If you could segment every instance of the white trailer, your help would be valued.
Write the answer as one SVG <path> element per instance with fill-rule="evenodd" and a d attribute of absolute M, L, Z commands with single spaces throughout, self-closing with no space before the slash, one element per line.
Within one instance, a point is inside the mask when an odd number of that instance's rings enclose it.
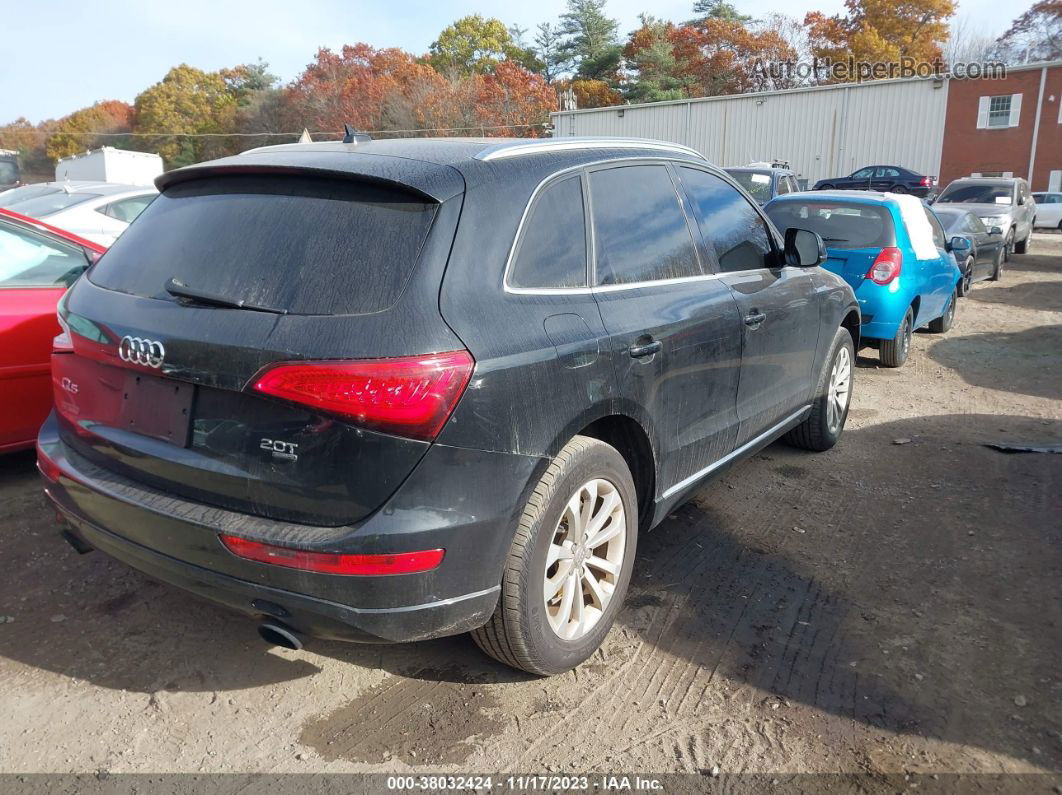
<path fill-rule="evenodd" d="M 103 147 L 98 149 L 60 159 L 56 165 L 55 176 L 56 181 L 77 180 L 100 181 L 130 185 L 153 185 L 155 177 L 163 173 L 163 160 L 158 154 L 116 149 L 112 147 Z"/>

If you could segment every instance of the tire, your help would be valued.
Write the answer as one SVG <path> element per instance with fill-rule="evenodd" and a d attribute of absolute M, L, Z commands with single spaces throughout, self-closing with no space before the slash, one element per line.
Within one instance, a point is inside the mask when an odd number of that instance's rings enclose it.
<path fill-rule="evenodd" d="M 908 193 L 908 189 L 902 185 L 894 185 L 889 191 L 895 194 L 904 194 Z"/>
<path fill-rule="evenodd" d="M 1004 250 L 1004 261 L 1010 261 L 1013 257 L 1015 245 L 1014 238 L 1015 237 L 1013 227 L 1008 232 L 1005 239 Z"/>
<path fill-rule="evenodd" d="M 881 340 L 879 346 L 879 357 L 883 366 L 893 368 L 901 367 L 907 361 L 909 354 L 914 321 L 913 310 L 909 307 L 895 337 L 890 340 Z"/>
<path fill-rule="evenodd" d="M 1032 242 L 1032 232 L 1030 231 L 1026 238 L 1020 242 L 1016 243 L 1015 242 L 1014 253 L 1020 254 L 1024 254 L 1028 253 Z"/>
<path fill-rule="evenodd" d="M 953 326 L 957 307 L 957 299 L 958 295 L 956 289 L 949 300 L 949 304 L 942 316 L 931 321 L 928 325 L 928 330 L 932 333 L 938 334 L 947 332 Z"/>
<path fill-rule="evenodd" d="M 1000 248 L 997 252 L 994 263 L 992 275 L 989 278 L 990 281 L 1000 281 L 1002 278 L 1004 269 L 1004 265 L 1006 258 L 1004 249 Z"/>
<path fill-rule="evenodd" d="M 833 185 L 829 183 L 825 183 L 818 187 L 817 190 L 831 190 L 835 187 Z"/>
<path fill-rule="evenodd" d="M 816 397 L 808 417 L 784 436 L 784 440 L 792 446 L 819 452 L 831 449 L 838 441 L 842 433 L 850 405 L 855 368 L 855 352 L 852 337 L 846 329 L 840 327 L 837 331 L 816 387 Z"/>
<path fill-rule="evenodd" d="M 503 572 L 499 602 L 489 622 L 471 633 L 473 640 L 487 655 L 516 669 L 543 676 L 565 672 L 579 665 L 599 648 L 621 608 L 629 582 L 637 545 L 638 505 L 634 482 L 626 462 L 616 449 L 590 437 L 576 436 L 556 456 L 531 494 L 520 519 Z M 580 529 L 579 521 L 566 508 L 579 495 L 589 498 L 592 492 L 595 509 L 604 512 L 611 496 L 617 496 L 623 513 L 621 532 L 592 549 L 569 545 L 568 533 Z M 562 583 L 551 601 L 544 599 L 549 578 Z M 598 533 L 610 530 L 619 517 L 612 508 Z M 585 574 L 575 582 L 571 576 L 560 576 L 565 564 Z M 571 557 L 547 561 L 552 548 L 565 550 Z M 616 572 L 609 572 L 586 560 L 613 563 Z M 598 591 L 593 591 L 585 573 L 597 582 Z M 586 622 L 572 626 L 577 613 Z M 598 484 L 592 491 L 583 491 L 592 483 Z M 562 626 L 554 630 L 554 620 Z M 598 516 L 591 511 L 591 522 Z M 561 615 L 572 618 L 565 623 Z"/>
<path fill-rule="evenodd" d="M 974 261 L 974 257 L 968 257 L 962 267 L 962 275 L 957 288 L 959 297 L 964 297 L 968 295 L 972 287 Z"/>

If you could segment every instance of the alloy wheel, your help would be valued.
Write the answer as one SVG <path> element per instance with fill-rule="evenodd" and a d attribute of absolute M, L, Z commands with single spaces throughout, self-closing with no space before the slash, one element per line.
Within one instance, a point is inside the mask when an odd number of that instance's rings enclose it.
<path fill-rule="evenodd" d="M 827 425 L 831 433 L 836 433 L 839 429 L 849 402 L 851 391 L 852 363 L 850 354 L 846 347 L 841 347 L 834 362 L 827 389 Z"/>
<path fill-rule="evenodd" d="M 615 484 L 599 477 L 581 485 L 567 502 L 555 529 L 547 554 L 543 583 L 543 595 L 548 623 L 553 631 L 564 640 L 578 640 L 592 630 L 606 610 L 616 589 L 623 562 L 626 543 L 626 519 L 623 499 Z"/>

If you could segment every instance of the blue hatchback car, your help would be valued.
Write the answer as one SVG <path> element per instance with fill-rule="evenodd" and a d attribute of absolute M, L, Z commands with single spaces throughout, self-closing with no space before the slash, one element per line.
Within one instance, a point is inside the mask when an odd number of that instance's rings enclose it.
<path fill-rule="evenodd" d="M 908 358 L 912 331 L 925 327 L 936 333 L 944 333 L 953 325 L 961 273 L 951 252 L 970 246 L 962 237 L 947 240 L 943 227 L 931 210 L 914 196 L 856 191 L 823 191 L 779 196 L 765 206 L 765 210 L 778 229 L 803 228 L 821 235 L 829 255 L 823 267 L 841 276 L 853 287 L 862 313 L 861 340 L 877 346 L 883 366 L 900 367 Z"/>

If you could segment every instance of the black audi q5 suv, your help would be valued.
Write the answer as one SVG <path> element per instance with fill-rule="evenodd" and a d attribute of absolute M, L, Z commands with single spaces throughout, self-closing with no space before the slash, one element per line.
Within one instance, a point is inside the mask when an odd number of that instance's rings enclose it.
<path fill-rule="evenodd" d="M 172 171 L 158 178 L 159 196 L 61 301 L 52 364 L 56 408 L 39 434 L 39 466 L 68 540 L 79 550 L 98 549 L 154 577 L 253 616 L 267 641 L 297 649 L 310 637 L 363 641 L 411 641 L 468 632 L 486 653 L 516 668 L 543 675 L 570 670 L 600 646 L 623 603 L 639 538 L 708 478 L 781 436 L 806 449 L 826 450 L 842 433 L 850 399 L 861 316 L 847 283 L 818 267 L 825 251 L 814 233 L 791 228 L 783 239 L 749 196 L 692 150 L 652 140 L 563 139 L 435 139 L 280 145 Z"/>

